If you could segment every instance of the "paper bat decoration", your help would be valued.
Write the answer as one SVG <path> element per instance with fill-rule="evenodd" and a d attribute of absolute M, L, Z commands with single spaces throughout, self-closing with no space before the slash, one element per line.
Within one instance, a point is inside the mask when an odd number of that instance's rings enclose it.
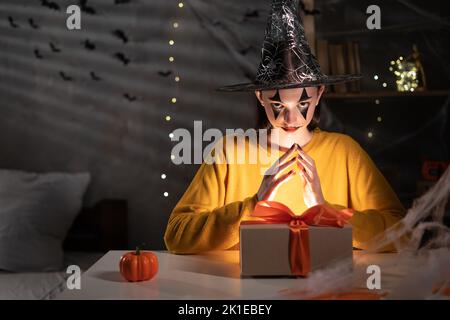
<path fill-rule="evenodd" d="M 92 7 L 87 6 L 87 0 L 79 0 L 79 5 L 81 9 L 81 11 L 85 12 L 89 14 L 94 15 L 97 13 L 96 10 Z"/>
<path fill-rule="evenodd" d="M 15 28 L 19 28 L 19 25 L 16 24 L 13 17 L 9 16 L 8 15 L 8 20 L 11 27 Z"/>
<path fill-rule="evenodd" d="M 91 78 L 96 81 L 100 81 L 103 80 L 94 73 L 96 72 L 91 71 L 90 74 Z"/>
<path fill-rule="evenodd" d="M 137 98 L 136 96 L 131 96 L 130 94 L 126 93 L 122 95 L 130 102 L 134 102 Z"/>
<path fill-rule="evenodd" d="M 239 51 L 242 55 L 246 55 L 252 48 L 253 50 L 253 46 L 251 45 Z"/>
<path fill-rule="evenodd" d="M 43 57 L 38 49 L 34 49 L 34 53 L 35 57 L 39 59 L 43 59 Z"/>
<path fill-rule="evenodd" d="M 118 52 L 114 54 L 115 57 L 125 65 L 126 65 L 130 62 L 130 58 L 129 60 L 123 53 L 120 52 Z"/>
<path fill-rule="evenodd" d="M 85 48 L 88 50 L 95 50 L 96 47 L 94 43 L 93 43 L 88 39 L 86 39 L 83 43 Z"/>
<path fill-rule="evenodd" d="M 254 18 L 259 17 L 259 11 L 257 10 L 253 10 L 251 11 L 247 11 L 244 16 L 244 19 L 249 18 Z"/>
<path fill-rule="evenodd" d="M 52 9 L 57 11 L 61 10 L 60 9 L 59 5 L 55 2 L 53 2 L 46 0 L 41 0 L 41 5 L 50 9 Z"/>
<path fill-rule="evenodd" d="M 54 52 L 61 52 L 61 49 L 56 47 L 52 42 L 49 42 L 49 45 L 53 53 Z"/>
<path fill-rule="evenodd" d="M 116 37 L 120 39 L 125 43 L 126 43 L 128 42 L 128 38 L 122 30 L 116 29 L 113 33 Z"/>
<path fill-rule="evenodd" d="M 166 77 L 172 74 L 172 71 L 170 70 L 166 70 L 168 71 L 158 71 L 158 74 L 161 76 Z"/>
<path fill-rule="evenodd" d="M 31 27 L 35 29 L 37 29 L 40 27 L 36 24 L 35 24 L 34 20 L 31 18 L 29 18 L 28 21 Z"/>
<path fill-rule="evenodd" d="M 60 71 L 59 74 L 64 81 L 72 81 L 73 79 L 73 78 L 67 75 L 62 71 Z"/>

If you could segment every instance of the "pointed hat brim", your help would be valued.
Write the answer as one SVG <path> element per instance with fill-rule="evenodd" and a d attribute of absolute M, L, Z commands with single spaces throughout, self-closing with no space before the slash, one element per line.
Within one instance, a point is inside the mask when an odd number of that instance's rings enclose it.
<path fill-rule="evenodd" d="M 354 74 L 344 75 L 322 76 L 316 80 L 310 81 L 304 81 L 297 83 L 293 82 L 269 83 L 255 83 L 257 82 L 246 83 L 224 86 L 217 89 L 218 91 L 227 92 L 242 92 L 259 91 L 281 89 L 300 88 L 317 86 L 326 85 L 330 85 L 347 82 L 358 80 L 362 78 L 362 75 Z"/>

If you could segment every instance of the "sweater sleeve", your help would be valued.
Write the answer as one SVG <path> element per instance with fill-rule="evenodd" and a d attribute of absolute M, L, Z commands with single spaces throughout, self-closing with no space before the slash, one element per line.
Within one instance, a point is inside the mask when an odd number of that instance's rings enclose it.
<path fill-rule="evenodd" d="M 360 146 L 356 141 L 352 140 L 347 164 L 348 168 L 349 190 L 349 207 L 355 212 L 349 222 L 353 228 L 353 246 L 360 249 L 367 249 L 366 243 L 375 236 L 381 233 L 402 219 L 405 215 L 406 211 L 392 188 L 370 157 Z M 391 251 L 395 250 L 394 246 L 391 244 L 386 247 L 381 249 L 381 251 Z"/>
<path fill-rule="evenodd" d="M 178 254 L 191 254 L 214 250 L 221 250 L 228 249 L 237 244 L 239 240 L 239 225 L 242 218 L 252 213 L 257 201 L 257 195 L 250 196 L 240 201 L 225 203 L 227 171 L 229 166 L 225 163 L 215 163 L 211 164 L 203 163 L 194 177 L 190 185 L 171 213 L 166 230 L 164 238 L 167 249 L 171 252 Z"/>

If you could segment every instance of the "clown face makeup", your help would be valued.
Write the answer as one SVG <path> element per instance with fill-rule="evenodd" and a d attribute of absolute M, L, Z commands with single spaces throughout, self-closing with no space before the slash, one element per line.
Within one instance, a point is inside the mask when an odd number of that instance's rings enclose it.
<path fill-rule="evenodd" d="M 300 129 L 306 129 L 313 117 L 315 109 L 319 101 L 324 90 L 324 86 L 320 87 L 316 87 L 298 88 L 260 91 L 256 91 L 256 95 L 265 110 L 267 117 L 273 128 L 281 129 L 286 133 L 293 133 Z"/>

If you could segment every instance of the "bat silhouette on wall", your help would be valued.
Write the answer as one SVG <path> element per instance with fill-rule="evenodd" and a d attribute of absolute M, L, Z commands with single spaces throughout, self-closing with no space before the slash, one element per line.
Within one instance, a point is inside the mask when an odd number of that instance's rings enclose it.
<path fill-rule="evenodd" d="M 124 93 L 123 95 L 129 102 L 133 102 L 138 99 L 137 98 L 136 96 L 133 96 L 127 93 Z"/>
<path fill-rule="evenodd" d="M 117 29 L 113 31 L 113 35 L 114 35 L 125 43 L 129 42 L 128 41 L 128 38 L 122 30 Z"/>
<path fill-rule="evenodd" d="M 31 27 L 35 29 L 37 29 L 40 27 L 36 24 L 35 24 L 34 20 L 31 18 L 29 18 L 28 21 Z"/>
<path fill-rule="evenodd" d="M 72 81 L 73 79 L 73 78 L 67 75 L 62 71 L 59 71 L 59 74 L 64 81 Z"/>
<path fill-rule="evenodd" d="M 170 70 L 166 70 L 168 71 L 158 71 L 158 73 L 160 76 L 167 77 L 172 74 L 172 71 Z"/>
<path fill-rule="evenodd" d="M 83 43 L 85 48 L 88 50 L 92 50 L 91 51 L 96 49 L 96 47 L 94 43 L 93 43 L 88 39 L 86 39 Z"/>
<path fill-rule="evenodd" d="M 126 57 L 123 53 L 119 52 L 118 52 L 114 54 L 115 57 L 125 65 L 129 65 L 128 64 L 130 61 L 130 59 Z"/>
<path fill-rule="evenodd" d="M 14 28 L 19 28 L 19 25 L 16 24 L 13 17 L 9 16 L 8 15 L 8 20 L 11 27 Z"/>
<path fill-rule="evenodd" d="M 244 19 L 251 18 L 255 18 L 259 17 L 259 11 L 257 10 L 249 10 L 245 13 L 244 18 Z"/>
<path fill-rule="evenodd" d="M 97 13 L 95 9 L 93 7 L 87 6 L 87 0 L 79 0 L 79 4 L 81 11 L 82 11 L 89 14 L 94 15 Z"/>
<path fill-rule="evenodd" d="M 34 49 L 34 51 L 33 51 L 36 58 L 39 59 L 43 59 L 43 57 L 38 49 Z"/>
<path fill-rule="evenodd" d="M 96 81 L 101 81 L 102 79 L 98 76 L 96 75 L 94 71 L 91 71 L 90 74 L 91 78 Z"/>
<path fill-rule="evenodd" d="M 41 0 L 41 5 L 50 9 L 52 9 L 57 11 L 61 10 L 60 9 L 59 5 L 55 2 L 50 1 L 46 0 Z"/>
<path fill-rule="evenodd" d="M 125 4 L 130 3 L 130 0 L 115 0 L 114 3 L 116 5 Z"/>
<path fill-rule="evenodd" d="M 251 45 L 247 47 L 243 49 L 242 48 L 239 52 L 243 55 L 247 55 L 246 54 L 253 49 L 253 46 Z"/>
<path fill-rule="evenodd" d="M 54 52 L 61 52 L 61 49 L 57 47 L 51 42 L 49 42 L 49 45 L 53 53 Z"/>

